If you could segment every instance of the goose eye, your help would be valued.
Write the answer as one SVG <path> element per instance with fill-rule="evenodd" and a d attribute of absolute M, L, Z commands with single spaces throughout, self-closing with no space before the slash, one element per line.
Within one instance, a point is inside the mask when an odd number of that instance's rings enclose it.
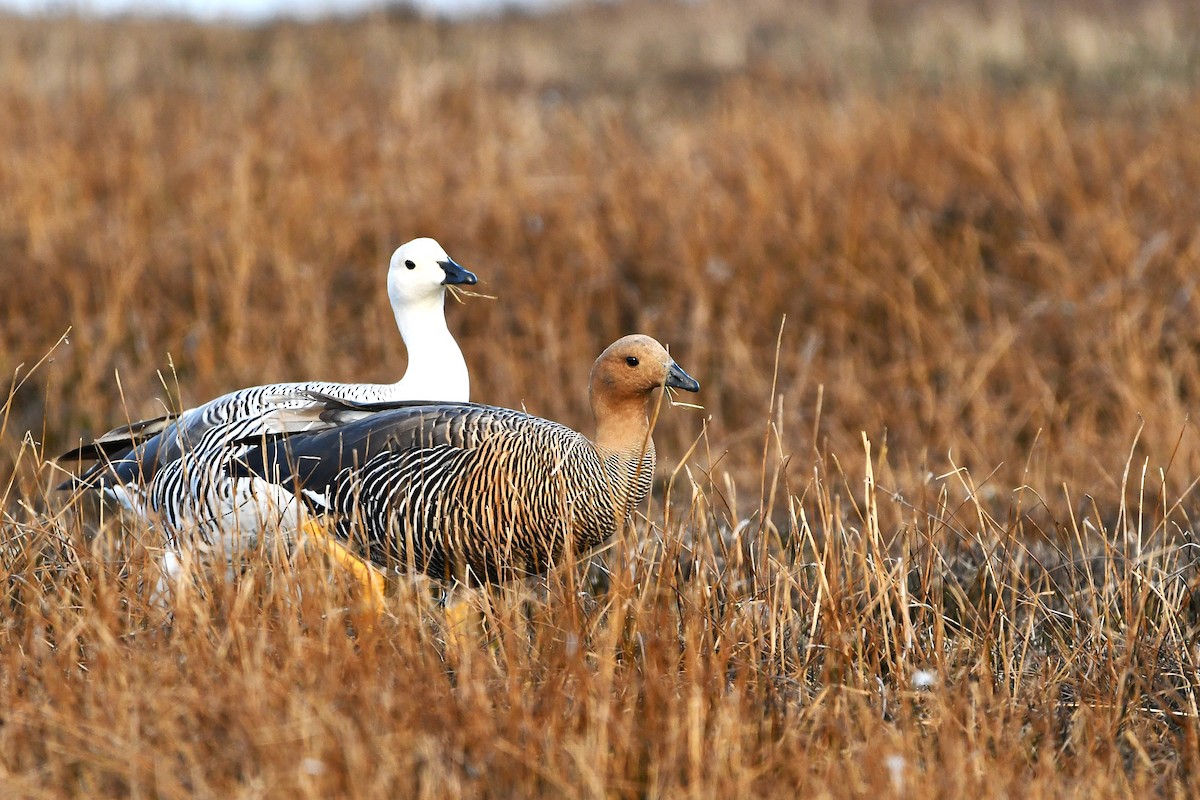
<path fill-rule="evenodd" d="M 630 367 L 637 367 L 639 364 L 639 359 L 633 356 L 628 356 L 625 360 L 627 365 Z"/>
<path fill-rule="evenodd" d="M 405 265 L 407 269 L 411 270 L 415 269 L 416 265 L 413 260 L 406 260 Z"/>

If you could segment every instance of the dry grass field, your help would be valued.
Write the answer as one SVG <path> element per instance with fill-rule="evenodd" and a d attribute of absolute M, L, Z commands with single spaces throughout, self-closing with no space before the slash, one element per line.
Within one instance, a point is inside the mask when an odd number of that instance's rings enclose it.
<path fill-rule="evenodd" d="M 1200 432 L 1193 416 L 1200 398 L 1200 13 L 1191 1 L 1075 3 L 717 1 L 686 4 L 637 2 L 450 25 L 397 12 L 350 20 L 240 28 L 165 21 L 0 20 L 0 366 L 12 378 L 0 415 L 0 795 L 7 797 L 302 797 L 1195 796 L 1200 790 Z M 666 409 L 656 432 L 661 474 L 643 520 L 595 559 L 472 598 L 482 614 L 478 637 L 446 637 L 444 613 L 422 582 L 400 582 L 380 626 L 352 631 L 350 589 L 321 565 L 250 556 L 237 580 L 201 571 L 169 612 L 150 600 L 159 534 L 50 489 L 63 475 L 49 460 L 88 434 L 253 383 L 292 379 L 395 380 L 405 363 L 382 283 L 391 250 L 414 236 L 432 235 L 481 279 L 482 297 L 448 309 L 481 402 L 520 407 L 588 431 L 587 374 L 594 356 L 618 335 L 639 330 L 661 339 L 702 386 L 697 408 Z"/>

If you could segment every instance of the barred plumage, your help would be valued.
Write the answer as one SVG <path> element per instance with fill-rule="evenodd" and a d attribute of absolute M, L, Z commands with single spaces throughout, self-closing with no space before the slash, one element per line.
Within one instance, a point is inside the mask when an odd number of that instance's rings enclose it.
<path fill-rule="evenodd" d="M 321 407 L 312 398 L 316 394 L 349 402 L 394 402 L 407 400 L 462 401 L 469 399 L 469 380 L 465 361 L 444 320 L 445 285 L 476 283 L 476 277 L 453 261 L 433 239 L 416 239 L 398 248 L 390 260 L 387 286 L 397 323 L 410 355 L 405 376 L 396 384 L 354 384 L 319 382 L 269 384 L 236 391 L 180 414 L 136 423 L 115 430 L 60 457 L 60 461 L 95 460 L 99 463 L 59 488 L 81 487 L 99 490 L 140 515 L 162 523 L 169 536 L 187 532 L 228 552 L 251 544 L 261 530 L 293 530 L 297 522 L 294 496 L 278 487 L 252 478 L 231 478 L 223 463 L 233 454 L 233 443 L 259 436 L 302 430 L 317 422 Z"/>
<path fill-rule="evenodd" d="M 231 464 L 235 476 L 255 475 L 298 493 L 314 513 L 327 519 L 334 534 L 380 566 L 474 583 L 496 582 L 509 577 L 546 571 L 567 548 L 582 554 L 609 538 L 650 490 L 656 455 L 650 435 L 649 407 L 654 389 L 663 385 L 696 392 L 700 386 L 675 364 L 662 346 L 647 336 L 628 336 L 611 345 L 598 359 L 590 380 L 598 433 L 595 442 L 560 424 L 513 410 L 473 404 L 348 404 L 326 397 L 325 429 L 278 437 L 272 442 L 250 442 Z"/>

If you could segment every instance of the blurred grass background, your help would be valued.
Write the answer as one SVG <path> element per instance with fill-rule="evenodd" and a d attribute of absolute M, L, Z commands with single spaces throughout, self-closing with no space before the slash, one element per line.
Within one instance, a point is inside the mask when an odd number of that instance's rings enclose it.
<path fill-rule="evenodd" d="M 289 379 L 395 380 L 405 364 L 383 287 L 388 255 L 407 238 L 433 235 L 496 296 L 448 309 L 480 402 L 517 406 L 588 431 L 587 369 L 605 344 L 632 330 L 655 335 L 702 384 L 702 412 L 680 408 L 663 415 L 656 437 L 664 480 L 707 421 L 707 439 L 689 463 L 712 519 L 680 537 L 723 536 L 762 507 L 788 546 L 809 553 L 829 544 L 799 545 L 802 512 L 843 536 L 856 525 L 898 548 L 968 507 L 972 570 L 999 557 L 1011 572 L 979 579 L 980 597 L 1034 603 L 1043 620 L 1059 613 L 1044 593 L 1086 606 L 1077 623 L 1110 624 L 1098 607 L 1119 596 L 1131 654 L 1171 650 L 1172 692 L 1194 689 L 1191 544 L 1200 444 L 1191 414 L 1200 390 L 1200 135 L 1200 7 L 1182 0 L 1094 3 L 891 2 L 819 3 L 719 0 L 585 5 L 550 14 L 447 23 L 396 10 L 348 20 L 239 27 L 171 21 L 4 18 L 0 33 L 0 367 L 20 377 L 0 437 L 6 523 L 14 541 L 60 506 L 42 459 L 121 422 L 253 384 Z M 1195 719 L 1154 733 L 1157 750 L 1128 744 L 1126 716 L 1083 744 L 1068 731 L 1058 761 L 987 756 L 973 736 L 993 713 L 1002 738 L 1081 708 L 1079 683 L 1059 697 L 1060 672 L 1086 640 L 1029 632 L 1057 654 L 1034 669 L 1047 716 L 1022 720 L 1020 681 L 988 677 L 1017 663 L 988 626 L 965 655 L 931 649 L 966 672 L 945 707 L 971 737 L 949 739 L 928 763 L 988 762 L 971 791 L 1088 776 L 1090 791 L 1129 791 L 1126 779 L 1178 790 L 1194 768 Z M 931 723 L 917 712 L 861 737 L 838 726 L 881 716 L 863 696 L 809 717 L 803 743 L 747 730 L 783 723 L 741 695 L 732 705 L 746 762 L 664 783 L 645 770 L 676 757 L 650 749 L 601 768 L 589 793 L 636 794 L 750 786 L 769 793 L 802 779 L 778 766 L 819 741 L 830 793 L 896 787 L 884 756 Z M 1148 579 L 1104 548 L 1135 526 L 1182 545 L 1161 568 L 1180 586 L 1153 598 L 1156 638 L 1140 639 L 1130 604 Z M 1025 576 L 1026 556 L 1007 558 L 1011 537 L 1073 542 L 1115 572 L 1101 601 L 1084 598 L 1101 580 Z M 884 585 L 902 605 L 913 588 L 875 561 L 843 587 L 858 594 L 831 613 L 847 626 L 883 602 L 862 586 Z M 879 664 L 857 651 L 844 672 L 824 671 L 814 685 L 874 685 Z M 254 645 L 283 665 L 297 644 L 286 626 Z M 354 645 L 332 637 L 320 656 L 358 675 Z M 5 769 L 51 763 L 57 786 L 86 789 L 60 761 L 12 758 Z M 1102 695 L 1133 662 L 1118 656 L 1112 671 L 1080 665 Z M 136 644 L 125 679 L 154 670 L 162 653 Z M 836 777 L 863 752 L 875 759 L 862 784 Z M 257 794 L 237 777 L 189 786 Z M 418 675 L 439 676 L 442 662 L 422 650 Z M 673 724 L 669 714 L 643 723 L 651 739 Z M 453 684 L 438 695 L 481 714 Z M 112 792 L 149 784 L 141 766 Z M 862 487 L 868 468 L 884 499 L 873 503 Z M 69 327 L 69 342 L 24 378 Z M 26 617 L 9 643 L 37 636 Z M 703 697 L 722 689 L 710 662 Z M 955 580 L 958 561 L 923 582 Z M 902 647 L 877 657 L 900 670 Z M 487 784 L 450 770 L 476 793 Z M 3 660 L 10 679 L 29 663 Z M 710 726 L 703 741 L 730 745 Z"/>

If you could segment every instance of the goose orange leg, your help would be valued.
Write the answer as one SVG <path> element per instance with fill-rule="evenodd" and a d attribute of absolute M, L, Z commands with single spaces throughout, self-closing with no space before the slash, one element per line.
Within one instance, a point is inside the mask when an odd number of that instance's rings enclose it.
<path fill-rule="evenodd" d="M 359 585 L 367 599 L 368 613 L 377 619 L 383 612 L 386 583 L 386 577 L 369 563 L 351 551 L 333 535 L 319 520 L 310 519 L 300 528 L 305 536 L 305 544 L 325 554 L 330 560 L 348 571 Z"/>

